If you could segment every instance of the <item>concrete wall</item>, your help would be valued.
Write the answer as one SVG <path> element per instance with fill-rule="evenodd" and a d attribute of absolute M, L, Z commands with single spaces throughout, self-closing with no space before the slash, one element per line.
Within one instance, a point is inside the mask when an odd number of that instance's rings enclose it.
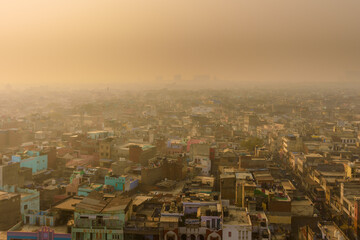
<path fill-rule="evenodd" d="M 11 193 L 16 193 L 20 194 L 21 198 L 20 207 L 21 214 L 24 215 L 28 210 L 39 211 L 40 209 L 40 195 L 38 191 L 37 190 L 27 189 L 17 188 L 13 185 L 7 185 L 1 188 L 2 191 L 5 191 Z"/>
<path fill-rule="evenodd" d="M 253 160 L 252 157 L 248 156 L 241 156 L 240 158 L 240 162 L 239 164 L 240 168 L 266 168 L 266 160 L 265 158 L 261 159 L 262 158 L 256 158 L 256 160 Z"/>
<path fill-rule="evenodd" d="M 291 214 L 294 216 L 309 216 L 309 217 L 313 216 L 314 212 L 314 208 L 313 204 L 306 204 L 306 203 L 302 205 L 297 203 L 298 204 L 294 204 L 297 202 L 295 201 L 296 202 L 292 202 L 291 209 Z"/>
<path fill-rule="evenodd" d="M 20 204 L 20 195 L 18 194 L 10 194 L 13 195 L 9 198 L 4 198 L 4 197 L 0 199 L 0 229 L 1 231 L 5 231 L 9 229 L 16 224 L 21 221 Z"/>
<path fill-rule="evenodd" d="M 0 166 L 0 187 L 2 187 L 6 185 L 20 185 L 19 176 L 20 163 L 12 163 L 8 165 L 4 165 Z"/>
<path fill-rule="evenodd" d="M 164 168 L 165 167 L 161 166 L 157 168 L 143 168 L 141 171 L 141 180 L 143 184 L 148 185 L 153 185 L 160 181 L 164 179 L 166 175 L 164 172 Z"/>
<path fill-rule="evenodd" d="M 273 200 L 269 202 L 269 204 L 268 208 L 270 212 L 286 212 L 291 213 L 291 201 L 275 201 Z"/>
<path fill-rule="evenodd" d="M 183 171 L 183 164 L 180 162 L 175 162 L 167 163 L 167 162 L 156 168 L 143 168 L 141 171 L 141 180 L 142 184 L 151 185 L 152 185 L 166 178 L 170 180 L 180 180 L 184 179 L 186 172 Z"/>
<path fill-rule="evenodd" d="M 230 200 L 230 203 L 233 204 L 235 200 L 236 190 L 236 182 L 235 173 L 232 177 L 220 178 L 220 183 L 221 199 L 223 199 Z"/>

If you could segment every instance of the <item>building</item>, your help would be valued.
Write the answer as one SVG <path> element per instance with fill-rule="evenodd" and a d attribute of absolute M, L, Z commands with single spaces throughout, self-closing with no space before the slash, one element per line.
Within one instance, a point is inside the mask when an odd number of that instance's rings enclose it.
<path fill-rule="evenodd" d="M 120 240 L 124 239 L 124 234 L 123 229 L 126 222 L 131 214 L 131 208 L 132 200 L 128 198 L 123 198 L 119 195 L 115 195 L 103 194 L 96 191 L 93 191 L 78 204 L 76 206 L 74 216 L 74 225 L 72 229 L 72 239 L 78 240 L 87 239 L 116 239 Z"/>
<path fill-rule="evenodd" d="M 8 147 L 12 147 L 20 145 L 22 141 L 22 137 L 18 129 L 16 128 L 11 128 L 7 129 L 4 129 L 0 130 L 0 149 L 2 149 Z"/>
<path fill-rule="evenodd" d="M 141 180 L 142 184 L 149 185 L 153 185 L 162 180 L 166 178 L 170 180 L 183 180 L 186 176 L 186 167 L 183 162 L 182 158 L 177 159 L 159 158 L 155 158 L 150 160 L 148 166 L 141 169 Z"/>
<path fill-rule="evenodd" d="M 131 161 L 135 163 L 139 163 L 146 166 L 148 162 L 148 160 L 155 157 L 157 150 L 156 146 L 154 146 L 150 144 L 138 143 L 134 143 L 130 142 L 119 147 L 117 151 L 117 156 L 127 158 Z"/>
<path fill-rule="evenodd" d="M 254 199 L 254 194 L 256 187 L 255 181 L 251 173 L 249 172 L 237 172 L 236 174 L 235 172 L 236 180 L 236 194 L 235 199 L 236 205 L 245 208 L 243 207 L 248 207 L 248 203 L 249 201 Z"/>
<path fill-rule="evenodd" d="M 55 231 L 48 227 L 42 227 L 36 232 L 21 232 L 11 231 L 7 232 L 7 240 L 14 240 L 18 239 L 20 240 L 25 239 L 44 240 L 71 240 L 71 234 L 57 233 L 55 233 Z"/>
<path fill-rule="evenodd" d="M 235 201 L 236 193 L 235 188 L 236 190 L 236 177 L 234 173 L 225 173 L 220 175 L 220 185 L 221 199 L 225 199 L 230 201 L 230 202 L 232 205 Z"/>
<path fill-rule="evenodd" d="M 114 142 L 114 138 L 110 137 L 109 138 L 103 139 L 99 141 L 99 153 L 100 159 L 112 159 L 111 153 L 112 151 L 112 147 Z"/>
<path fill-rule="evenodd" d="M 87 137 L 94 140 L 100 139 L 104 139 L 108 137 L 112 136 L 115 134 L 111 131 L 104 130 L 101 130 L 97 131 L 93 131 L 87 132 Z"/>
<path fill-rule="evenodd" d="M 20 209 L 23 221 L 26 222 L 25 219 L 25 215 L 29 212 L 36 212 L 40 211 L 40 196 L 39 191 L 25 188 L 17 188 L 16 186 L 12 185 L 7 185 L 4 187 L 0 189 L 9 193 L 16 193 L 20 194 L 21 198 L 21 200 Z"/>
<path fill-rule="evenodd" d="M 20 167 L 24 167 L 31 168 L 33 174 L 44 170 L 47 170 L 48 166 L 48 156 L 45 154 L 43 154 L 38 151 L 27 151 L 23 153 L 15 155 L 12 156 L 12 162 L 18 162 L 20 163 Z"/>
<path fill-rule="evenodd" d="M 20 163 L 8 162 L 6 162 L 1 165 L 0 166 L 0 187 L 8 186 L 13 185 L 22 187 L 23 183 L 22 179 L 23 180 L 22 176 L 19 175 L 20 169 Z"/>
<path fill-rule="evenodd" d="M 16 193 L 11 193 L 0 191 L 0 229 L 1 231 L 5 231 L 9 229 L 21 221 L 21 213 L 20 209 L 21 199 L 20 194 Z"/>
<path fill-rule="evenodd" d="M 308 197 L 304 196 L 305 197 L 293 197 L 291 203 L 291 215 L 294 216 L 306 216 L 310 217 L 314 215 L 314 205 L 310 199 Z"/>
<path fill-rule="evenodd" d="M 269 226 L 269 222 L 265 212 L 250 212 L 250 216 L 252 227 L 252 239 L 267 240 L 271 239 L 271 234 Z"/>
<path fill-rule="evenodd" d="M 240 156 L 239 167 L 243 169 L 251 169 L 266 168 L 266 164 L 267 164 L 266 158 L 254 157 L 253 157 L 249 155 L 244 155 L 246 156 Z"/>
<path fill-rule="evenodd" d="M 127 175 L 123 175 L 121 176 L 105 176 L 105 185 L 113 186 L 115 191 L 129 191 L 134 189 L 138 186 L 139 180 L 137 179 L 131 178 L 131 177 Z"/>
<path fill-rule="evenodd" d="M 230 207 L 224 209 L 223 225 L 222 226 L 223 239 L 232 240 L 236 240 L 240 239 L 247 240 L 251 240 L 252 238 L 252 226 L 251 221 L 246 209 L 232 206 L 228 206 Z"/>
<path fill-rule="evenodd" d="M 349 239 L 341 229 L 333 222 L 323 222 L 318 224 L 318 228 L 320 229 L 321 233 L 322 239 L 326 239 L 343 240 L 347 240 Z"/>
<path fill-rule="evenodd" d="M 23 218 L 23 223 L 26 224 L 40 226 L 44 226 L 51 227 L 55 226 L 56 218 L 57 220 L 56 215 L 55 216 L 52 212 L 46 211 L 42 211 L 36 210 L 38 211 L 32 210 L 27 210 L 24 215 Z"/>
<path fill-rule="evenodd" d="M 215 194 L 203 194 L 200 193 L 192 195 L 191 198 L 186 197 L 182 199 L 183 208 L 183 212 L 185 220 L 180 225 L 178 229 L 178 236 L 182 239 L 208 239 L 221 240 L 223 235 L 221 226 L 223 217 L 222 210 L 222 205 L 219 200 L 219 195 Z"/>

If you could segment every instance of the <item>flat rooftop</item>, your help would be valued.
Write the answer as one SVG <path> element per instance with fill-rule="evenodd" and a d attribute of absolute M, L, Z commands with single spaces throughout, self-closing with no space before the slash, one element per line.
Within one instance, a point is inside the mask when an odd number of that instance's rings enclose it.
<path fill-rule="evenodd" d="M 75 211 L 75 209 L 76 205 L 82 201 L 82 198 L 70 198 L 52 207 L 55 209 L 57 209 L 67 211 Z"/>
<path fill-rule="evenodd" d="M 14 193 L 9 193 L 4 191 L 0 191 L 0 200 L 7 200 L 14 197 L 18 196 L 20 194 Z"/>
<path fill-rule="evenodd" d="M 284 189 L 288 191 L 291 190 L 289 191 L 293 190 L 297 190 L 296 189 L 292 183 L 288 180 L 284 180 L 286 181 L 281 181 L 281 183 Z"/>
<path fill-rule="evenodd" d="M 223 224 L 226 225 L 244 225 L 251 226 L 251 221 L 249 216 L 247 213 L 246 209 L 242 208 L 234 207 L 229 207 L 228 210 L 228 216 L 223 218 Z"/>

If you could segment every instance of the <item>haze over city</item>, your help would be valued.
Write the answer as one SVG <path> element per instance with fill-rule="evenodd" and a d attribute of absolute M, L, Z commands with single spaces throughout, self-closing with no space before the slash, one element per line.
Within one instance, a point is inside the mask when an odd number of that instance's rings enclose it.
<path fill-rule="evenodd" d="M 139 0 L 9 0 L 0 2 L 0 240 L 317 240 L 360 240 L 360 0 L 354 0 Z"/>
<path fill-rule="evenodd" d="M 181 75 L 181 82 L 189 86 L 196 76 L 206 76 L 204 86 L 230 87 L 234 84 L 261 83 L 281 85 L 295 83 L 317 83 L 349 81 L 359 78 L 360 48 L 360 29 L 357 24 L 360 20 L 360 2 L 356 0 L 340 1 L 311 0 L 299 1 L 274 0 L 270 1 L 245 1 L 241 0 L 217 1 L 213 0 L 201 1 L 148 1 L 144 0 L 132 1 L 51 1 L 39 0 L 29 1 L 15 0 L 0 2 L 0 78 L 1 82 L 21 87 L 39 85 L 63 87 L 80 87 L 95 86 L 106 83 L 110 86 L 160 87 L 173 86 L 174 75 Z"/>

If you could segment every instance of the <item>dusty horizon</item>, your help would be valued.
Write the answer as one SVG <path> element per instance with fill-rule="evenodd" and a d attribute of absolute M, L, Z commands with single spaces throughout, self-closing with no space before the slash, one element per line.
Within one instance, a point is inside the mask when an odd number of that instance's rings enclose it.
<path fill-rule="evenodd" d="M 65 1 L 57 2 L 40 0 L 30 1 L 15 0 L 0 3 L 0 53 L 0 83 L 4 85 L 9 84 L 14 87 L 39 85 L 54 86 L 72 85 L 81 87 L 102 85 L 117 86 L 131 85 L 136 86 L 171 86 L 192 83 L 219 86 L 227 87 L 232 84 L 261 83 L 271 84 L 318 83 L 356 82 L 359 78 L 360 48 L 360 30 L 356 23 L 360 22 L 360 2 L 353 0 L 344 2 L 330 1 L 312 1 L 290 2 L 283 0 L 275 0 L 266 2 L 254 1 L 239 1 L 231 0 L 226 3 L 214 0 L 206 1 L 124 1 Z"/>

